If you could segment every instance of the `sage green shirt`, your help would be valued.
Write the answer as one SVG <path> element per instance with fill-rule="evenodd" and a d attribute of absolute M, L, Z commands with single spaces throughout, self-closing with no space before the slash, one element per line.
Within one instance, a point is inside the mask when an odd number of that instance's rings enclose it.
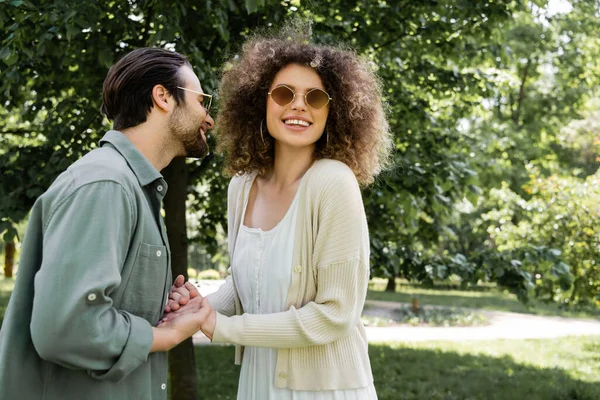
<path fill-rule="evenodd" d="M 100 142 L 101 147 L 90 152 L 68 168 L 35 203 L 30 216 L 22 248 L 15 286 L 0 333 L 0 400 L 55 399 L 128 399 L 167 399 L 167 353 L 149 353 L 153 338 L 152 327 L 159 319 L 171 285 L 170 255 L 166 233 L 160 210 L 167 186 L 161 175 L 124 135 L 116 131 L 109 131 Z"/>

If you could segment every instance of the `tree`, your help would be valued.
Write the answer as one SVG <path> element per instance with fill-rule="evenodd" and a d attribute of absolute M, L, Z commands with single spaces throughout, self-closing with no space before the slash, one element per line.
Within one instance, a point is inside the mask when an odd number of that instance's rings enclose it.
<path fill-rule="evenodd" d="M 476 60 L 488 69 L 495 84 L 493 90 L 478 113 L 468 119 L 468 135 L 479 156 L 473 157 L 473 167 L 478 173 L 478 183 L 482 190 L 482 196 L 471 211 L 458 216 L 452 227 L 461 240 L 448 240 L 448 248 L 465 255 L 469 264 L 478 266 L 464 278 L 474 282 L 479 279 L 495 281 L 509 287 L 524 299 L 533 294 L 545 299 L 564 301 L 564 295 L 557 296 L 553 289 L 575 294 L 569 303 L 589 303 L 594 295 L 577 289 L 577 277 L 586 275 L 592 264 L 588 253 L 575 257 L 552 237 L 577 237 L 572 230 L 548 232 L 517 204 L 523 202 L 546 217 L 550 227 L 553 219 L 561 219 L 563 212 L 557 204 L 569 204 L 575 214 L 578 209 L 583 197 L 579 192 L 580 185 L 585 185 L 584 177 L 595 174 L 598 165 L 593 116 L 598 108 L 597 95 L 599 63 L 595 55 L 600 49 L 597 37 L 598 27 L 589 23 L 591 15 L 597 14 L 600 5 L 594 1 L 575 1 L 567 3 L 571 8 L 562 13 L 553 12 L 545 1 L 528 3 L 494 38 L 495 45 L 490 47 L 493 58 Z M 562 197 L 549 190 L 549 181 L 561 182 Z M 532 228 L 526 235 L 518 236 L 512 226 Z M 592 214 L 585 218 L 582 213 L 579 228 L 593 220 Z M 498 240 L 506 235 L 507 230 L 514 233 L 510 239 Z M 552 268 L 553 274 L 540 272 Z M 594 289 L 594 279 L 589 279 L 590 285 Z M 587 239 L 594 241 L 593 231 Z M 564 286 L 573 281 L 574 288 Z"/>

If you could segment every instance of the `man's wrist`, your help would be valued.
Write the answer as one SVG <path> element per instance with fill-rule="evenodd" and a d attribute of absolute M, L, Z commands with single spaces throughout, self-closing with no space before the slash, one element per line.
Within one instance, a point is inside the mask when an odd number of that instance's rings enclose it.
<path fill-rule="evenodd" d="M 163 352 L 168 351 L 174 347 L 181 341 L 176 337 L 178 332 L 174 330 L 166 328 L 161 328 L 153 327 L 153 341 L 150 353 L 151 352 Z"/>

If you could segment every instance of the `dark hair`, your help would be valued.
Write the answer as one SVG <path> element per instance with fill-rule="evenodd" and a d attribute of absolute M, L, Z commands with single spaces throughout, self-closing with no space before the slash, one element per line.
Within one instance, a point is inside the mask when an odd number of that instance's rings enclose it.
<path fill-rule="evenodd" d="M 392 142 L 382 100 L 381 84 L 371 65 L 352 51 L 336 47 L 312 44 L 306 40 L 301 23 L 299 27 L 295 26 L 284 28 L 275 36 L 257 35 L 245 41 L 240 53 L 226 64 L 220 86 L 220 109 L 216 124 L 218 146 L 225 154 L 225 172 L 230 175 L 255 172 L 264 174 L 271 169 L 274 161 L 274 142 L 272 137 L 265 133 L 262 138 L 260 132 L 266 113 L 267 92 L 276 74 L 284 67 L 290 64 L 298 64 L 312 68 L 320 77 L 326 90 L 333 99 L 331 103 L 325 132 L 316 144 L 315 158 L 329 158 L 341 161 L 351 168 L 362 186 L 373 182 L 374 178 L 388 163 Z"/>
<path fill-rule="evenodd" d="M 109 69 L 108 73 L 103 85 L 101 112 L 110 120 L 114 121 L 113 129 L 120 130 L 139 125 L 145 121 L 153 105 L 152 96 L 152 90 L 155 85 L 162 84 L 173 96 L 177 104 L 183 99 L 183 94 L 176 87 L 184 85 L 179 76 L 179 69 L 185 65 L 191 66 L 187 58 L 179 53 L 159 48 L 141 48 L 128 53 Z"/>

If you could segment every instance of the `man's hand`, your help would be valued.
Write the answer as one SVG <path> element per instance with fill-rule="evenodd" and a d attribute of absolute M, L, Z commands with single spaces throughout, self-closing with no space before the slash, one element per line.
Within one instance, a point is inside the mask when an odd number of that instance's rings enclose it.
<path fill-rule="evenodd" d="M 189 281 L 185 282 L 183 275 L 179 275 L 175 280 L 173 285 L 170 290 L 168 302 L 164 309 L 165 313 L 178 310 L 181 306 L 186 304 L 192 299 L 200 296 L 198 289 L 191 283 Z"/>
<path fill-rule="evenodd" d="M 153 328 L 154 337 L 151 352 L 162 351 L 168 351 L 200 330 L 208 316 L 215 313 L 210 307 L 195 307 L 198 309 L 194 312 L 180 313 L 177 318 L 173 318 L 166 322 L 161 322 L 157 327 Z M 210 318 L 215 319 L 215 314 Z M 214 331 L 214 323 L 213 328 Z"/>
<path fill-rule="evenodd" d="M 191 315 L 196 315 L 200 324 L 196 330 L 196 331 L 201 330 L 211 341 L 213 335 L 216 323 L 216 313 L 210 305 L 207 299 L 199 296 L 191 300 L 180 308 L 165 315 L 161 323 L 157 327 L 161 327 L 169 324 L 173 324 L 180 319 L 187 319 Z"/>

